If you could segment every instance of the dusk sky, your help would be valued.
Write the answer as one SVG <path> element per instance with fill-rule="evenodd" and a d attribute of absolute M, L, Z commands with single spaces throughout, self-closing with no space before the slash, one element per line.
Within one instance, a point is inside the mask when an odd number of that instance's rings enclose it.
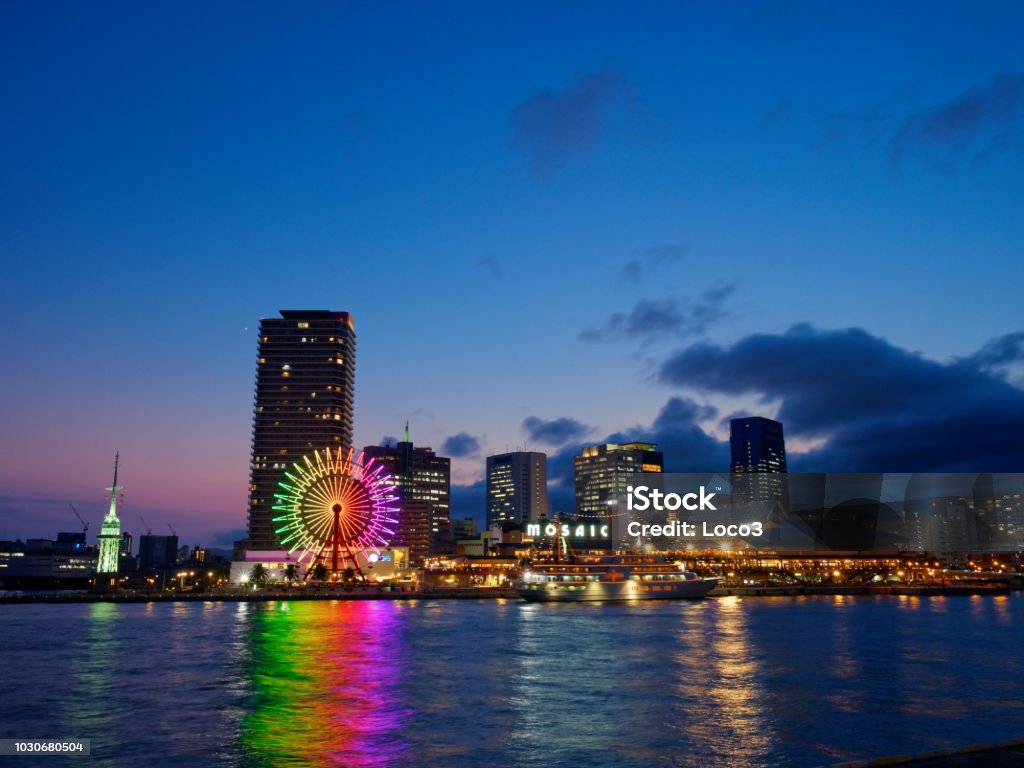
<path fill-rule="evenodd" d="M 0 539 L 50 536 L 78 528 L 69 501 L 98 528 L 115 451 L 121 451 L 125 530 L 176 528 L 184 542 L 226 546 L 244 529 L 258 321 L 284 308 L 351 311 L 357 330 L 356 446 L 399 435 L 408 418 L 413 442 L 453 455 L 454 516 L 481 516 L 484 456 L 520 447 L 548 452 L 555 508 L 567 508 L 568 457 L 582 444 L 614 437 L 658 440 L 670 470 L 727 470 L 728 417 L 740 413 L 781 418 L 793 469 L 843 471 L 1024 471 L 1024 4 L 1009 3 L 123 3 L 10 2 L 0 22 L 0 314 Z"/>

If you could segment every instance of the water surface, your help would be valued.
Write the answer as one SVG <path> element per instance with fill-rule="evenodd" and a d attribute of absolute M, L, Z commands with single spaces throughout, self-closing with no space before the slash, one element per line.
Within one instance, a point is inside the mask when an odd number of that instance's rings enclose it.
<path fill-rule="evenodd" d="M 1019 649 L 1024 627 L 1024 597 L 935 598 L 839 597 L 739 598 L 623 604 L 538 605 L 509 601 L 380 601 L 38 605 L 0 605 L 7 694 L 0 698 L 0 738 L 91 738 L 92 757 L 11 757 L 21 766 L 54 764 L 346 768 L 465 766 L 730 766 L 809 766 L 1024 736 L 1024 674 Z"/>

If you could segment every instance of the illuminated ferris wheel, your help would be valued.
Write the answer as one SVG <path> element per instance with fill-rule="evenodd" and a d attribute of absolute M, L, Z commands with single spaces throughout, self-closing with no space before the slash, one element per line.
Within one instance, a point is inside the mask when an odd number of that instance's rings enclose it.
<path fill-rule="evenodd" d="M 378 463 L 360 453 L 356 458 L 353 448 L 347 450 L 327 448 L 304 457 L 285 473 L 275 497 L 279 503 L 274 505 L 276 530 L 283 546 L 291 552 L 302 551 L 297 560 L 308 563 L 324 562 L 335 581 L 343 569 L 352 568 L 363 576 L 362 564 L 371 562 L 370 554 L 379 555 L 379 549 L 388 546 L 397 526 L 397 508 L 390 477 Z"/>

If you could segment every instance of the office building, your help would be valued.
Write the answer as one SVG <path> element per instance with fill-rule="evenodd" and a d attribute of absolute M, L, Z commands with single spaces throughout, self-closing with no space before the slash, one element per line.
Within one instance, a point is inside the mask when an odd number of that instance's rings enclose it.
<path fill-rule="evenodd" d="M 734 503 L 786 502 L 787 497 L 787 484 L 783 476 L 787 471 L 783 425 L 779 422 L 761 417 L 733 418 L 730 423 L 730 440 L 732 484 L 732 495 Z"/>
<path fill-rule="evenodd" d="M 664 465 L 663 456 L 655 444 L 634 442 L 626 444 L 603 444 L 586 447 L 574 458 L 575 500 L 577 518 L 607 520 L 610 526 L 612 548 L 621 545 L 624 541 L 626 511 L 617 509 L 617 501 L 624 498 L 632 475 L 639 473 L 662 473 Z"/>
<path fill-rule="evenodd" d="M 437 456 L 430 447 L 415 447 L 409 439 L 406 426 L 405 440 L 394 446 L 366 446 L 364 454 L 382 464 L 390 475 L 398 498 L 399 523 L 393 545 L 409 547 L 412 565 L 419 566 L 424 554 L 443 550 L 451 545 L 450 502 L 450 458 Z M 425 532 L 427 551 L 423 550 Z"/>
<path fill-rule="evenodd" d="M 139 567 L 142 571 L 164 567 L 173 566 L 178 562 L 178 536 L 167 536 L 146 534 L 139 537 Z"/>
<path fill-rule="evenodd" d="M 260 323 L 250 475 L 247 548 L 254 550 L 273 550 L 281 547 L 272 524 L 274 497 L 284 472 L 304 456 L 324 448 L 351 448 L 354 399 L 355 336 L 353 319 L 346 311 L 280 311 L 280 318 L 263 318 Z"/>
<path fill-rule="evenodd" d="M 477 526 L 477 522 L 475 518 L 465 518 L 452 521 L 452 528 L 453 538 L 456 542 L 463 540 L 476 538 L 478 534 Z"/>
<path fill-rule="evenodd" d="M 546 470 L 547 458 L 545 453 L 520 451 L 490 456 L 486 458 L 486 495 L 488 527 L 495 524 L 513 523 L 519 525 L 528 520 L 546 517 L 548 513 L 547 478 Z"/>

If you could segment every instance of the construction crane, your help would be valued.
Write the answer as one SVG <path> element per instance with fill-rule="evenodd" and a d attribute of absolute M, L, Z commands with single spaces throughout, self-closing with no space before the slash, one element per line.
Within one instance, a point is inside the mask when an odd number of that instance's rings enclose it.
<path fill-rule="evenodd" d="M 140 513 L 139 518 L 143 525 L 146 529 L 146 535 L 149 536 L 152 532 L 151 528 L 145 520 L 143 516 Z"/>
<path fill-rule="evenodd" d="M 178 535 L 176 531 L 170 524 L 171 523 L 167 523 L 167 525 L 171 532 L 173 536 L 177 537 Z"/>
<path fill-rule="evenodd" d="M 69 503 L 70 507 L 76 516 L 83 526 L 83 535 L 87 535 L 87 532 L 89 527 L 89 523 L 85 521 L 74 506 L 73 504 Z"/>

